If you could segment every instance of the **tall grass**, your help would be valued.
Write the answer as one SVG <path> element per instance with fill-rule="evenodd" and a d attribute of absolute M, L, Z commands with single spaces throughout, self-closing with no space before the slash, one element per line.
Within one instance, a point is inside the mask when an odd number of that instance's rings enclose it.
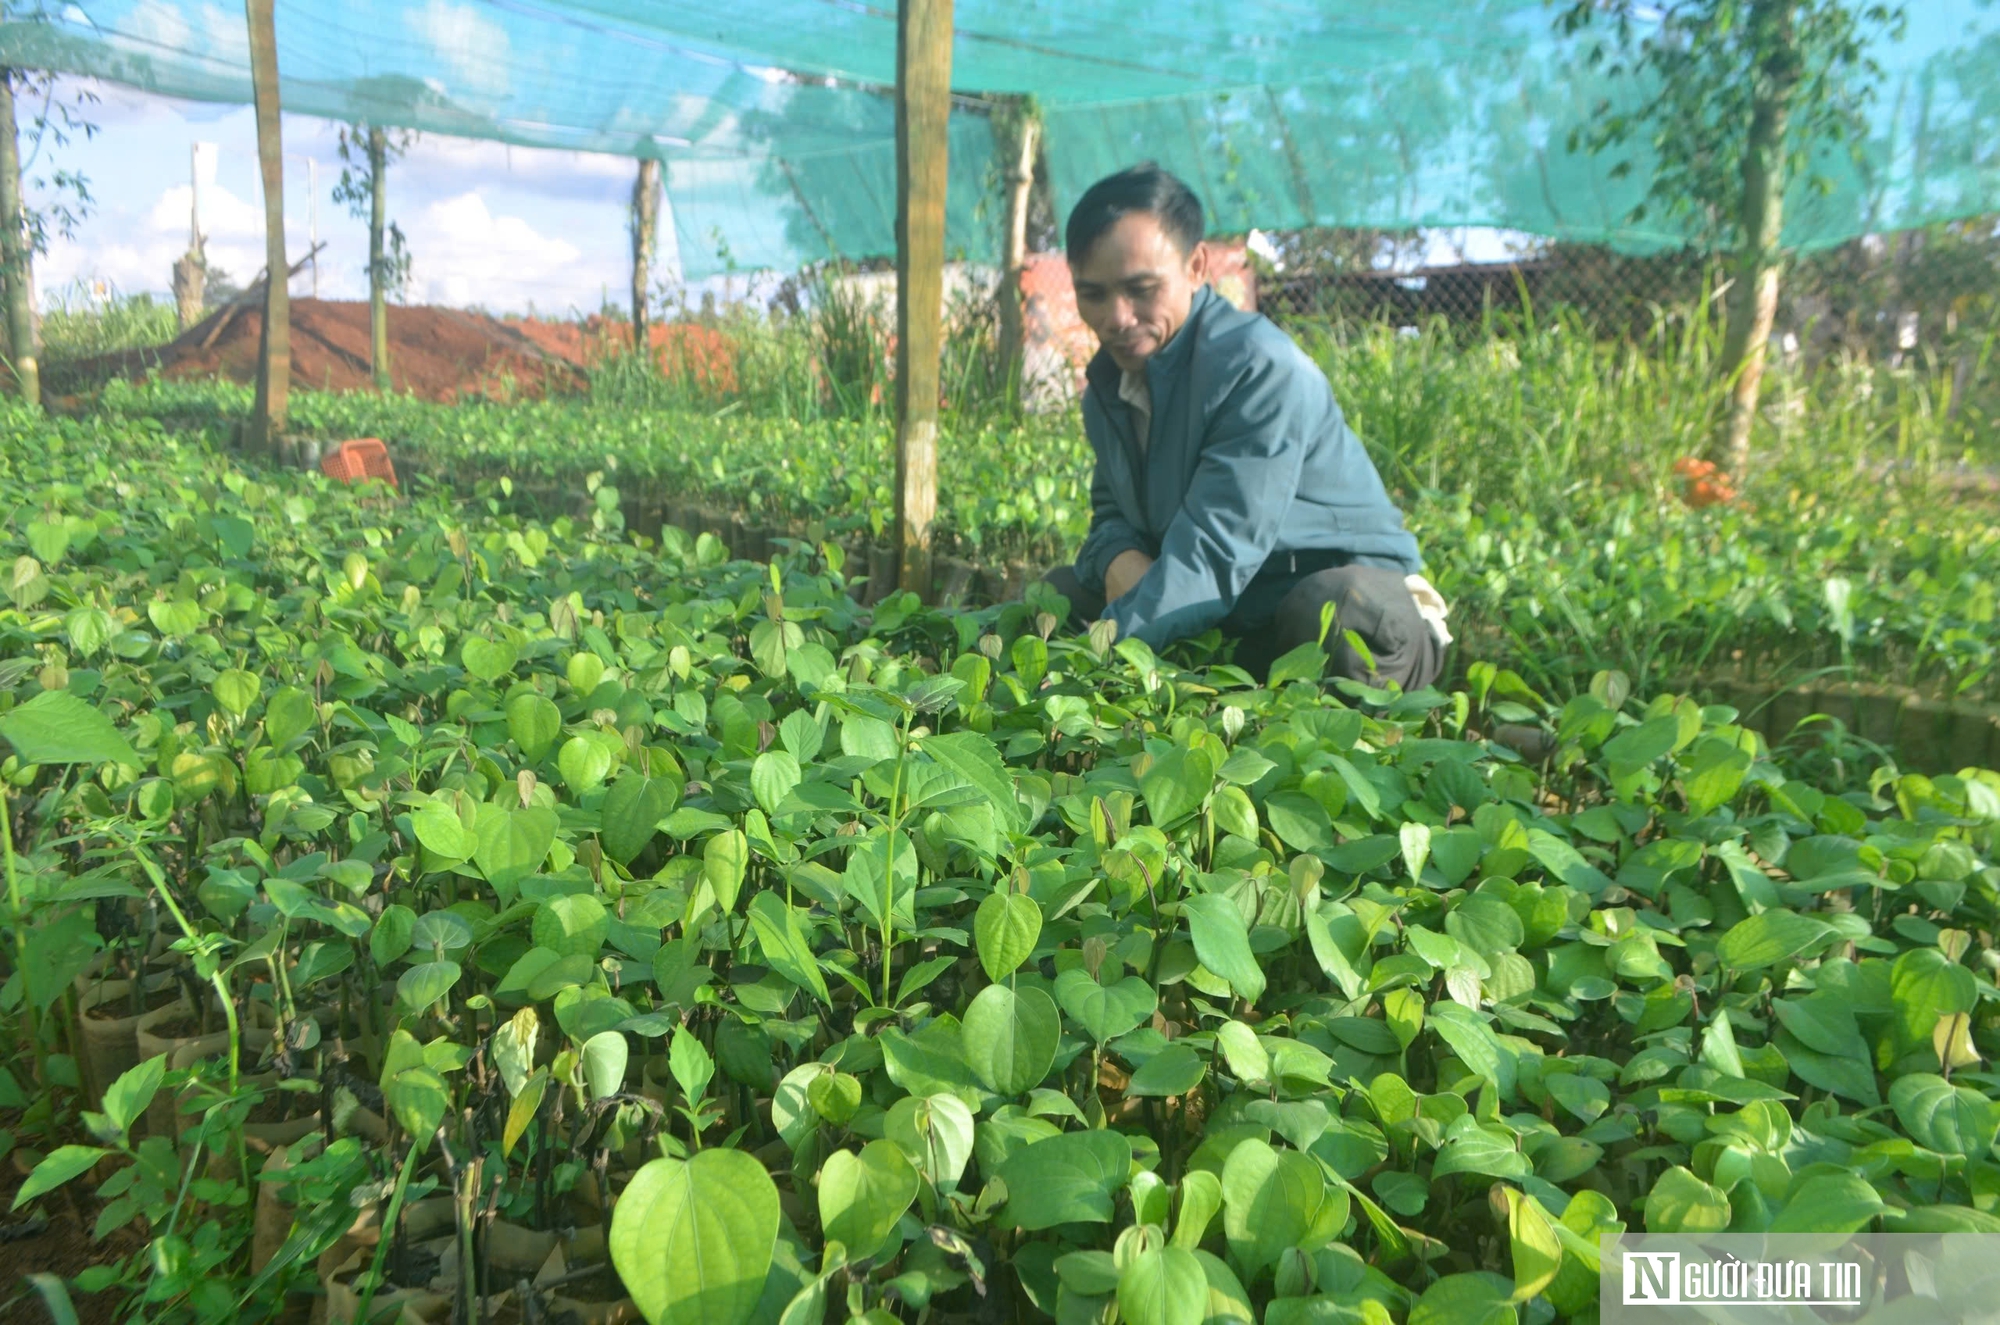
<path fill-rule="evenodd" d="M 718 336 L 734 347 L 734 362 L 726 380 L 676 362 L 671 350 L 659 358 L 624 352 L 608 354 L 589 369 L 589 395 L 602 404 L 713 413 L 723 411 L 806 422 L 881 419 L 894 413 L 894 296 L 884 297 L 851 279 L 852 264 L 825 264 L 800 274 L 789 302 L 760 308 L 738 303 L 721 312 L 683 312 L 683 321 Z M 987 291 L 953 299 L 945 311 L 945 333 L 940 360 L 940 407 L 945 416 L 976 426 L 1018 416 L 1018 382 L 1001 367 L 998 351 L 998 312 L 994 293 Z"/>
<path fill-rule="evenodd" d="M 112 287 L 97 288 L 80 280 L 46 294 L 40 330 L 43 363 L 59 365 L 110 353 L 161 346 L 173 340 L 180 331 L 174 305 L 147 293 L 125 294 Z"/>
<path fill-rule="evenodd" d="M 1578 514 L 1594 493 L 1673 489 L 1673 463 L 1704 451 L 1728 394 L 1718 371 L 1723 327 L 1698 306 L 1662 313 L 1643 340 L 1604 340 L 1568 308 L 1549 315 L 1493 313 L 1475 335 L 1438 321 L 1409 333 L 1375 323 L 1324 324 L 1290 328 L 1331 380 L 1337 398 L 1391 486 L 1407 494 L 1463 494 L 1477 504 L 1552 517 Z M 1925 484 L 1980 458 L 1990 444 L 1985 417 L 1948 409 L 1953 380 L 1949 367 L 1913 361 L 1895 369 L 1844 356 L 1812 365 L 1774 361 L 1765 379 L 1764 403 L 1753 439 L 1752 493 L 1800 489 L 1838 500 L 1859 499 L 1886 480 Z"/>

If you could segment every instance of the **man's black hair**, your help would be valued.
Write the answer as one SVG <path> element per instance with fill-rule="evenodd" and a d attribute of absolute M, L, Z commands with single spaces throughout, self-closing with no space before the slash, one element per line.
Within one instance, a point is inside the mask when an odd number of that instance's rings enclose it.
<path fill-rule="evenodd" d="M 1152 213 L 1183 255 L 1191 255 L 1205 236 L 1202 202 L 1183 180 L 1148 161 L 1105 177 L 1088 188 L 1069 215 L 1064 235 L 1069 260 L 1080 263 L 1098 239 L 1125 215 L 1137 212 Z"/>

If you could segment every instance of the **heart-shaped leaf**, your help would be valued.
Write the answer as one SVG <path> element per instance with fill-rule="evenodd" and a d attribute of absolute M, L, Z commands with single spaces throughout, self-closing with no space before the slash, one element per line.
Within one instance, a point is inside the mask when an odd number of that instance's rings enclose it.
<path fill-rule="evenodd" d="M 995 891 L 982 901 L 974 917 L 975 942 L 980 962 L 989 979 L 997 982 L 1012 974 L 1032 953 L 1041 931 L 1043 920 L 1041 908 L 1031 896 L 1007 891 Z"/>
<path fill-rule="evenodd" d="M 768 1173 L 746 1152 L 722 1148 L 702 1149 L 686 1161 L 664 1158 L 651 1161 L 636 1173 L 617 1202 L 608 1241 L 611 1259 L 628 1293 L 651 1325 L 744 1325 L 752 1316 L 763 1293 L 777 1240 L 780 1217 L 779 1194 Z"/>
<path fill-rule="evenodd" d="M 845 1244 L 852 1259 L 867 1260 L 881 1250 L 899 1220 L 918 1196 L 919 1173 L 896 1144 L 885 1139 L 868 1143 L 858 1155 L 844 1150 L 831 1154 L 819 1171 L 818 1198 L 821 1225 L 827 1238 Z"/>

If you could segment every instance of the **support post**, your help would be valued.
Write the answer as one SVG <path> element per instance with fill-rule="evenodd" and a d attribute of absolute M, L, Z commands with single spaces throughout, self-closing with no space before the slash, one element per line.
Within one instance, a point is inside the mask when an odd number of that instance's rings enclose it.
<path fill-rule="evenodd" d="M 1005 148 L 1010 169 L 1007 177 L 1001 283 L 999 291 L 999 350 L 1001 381 L 1013 405 L 1020 404 L 1025 348 L 1024 299 L 1022 284 L 1025 276 L 1028 222 L 1039 143 L 1039 124 L 1031 106 L 1023 97 L 1010 116 L 1013 135 Z"/>
<path fill-rule="evenodd" d="M 386 286 L 388 275 L 385 250 L 387 153 L 385 131 L 379 126 L 369 125 L 367 137 L 370 202 L 369 254 L 371 367 L 375 385 L 379 392 L 386 394 L 391 390 L 389 341 L 386 314 Z"/>
<path fill-rule="evenodd" d="M 631 298 L 632 346 L 634 351 L 651 363 L 649 304 L 651 269 L 656 247 L 661 183 L 661 162 L 655 158 L 643 158 L 639 161 L 632 199 L 631 215 L 633 256 Z"/>
<path fill-rule="evenodd" d="M 953 0 L 899 0 L 895 113 L 897 176 L 897 347 L 896 351 L 898 587 L 929 598 L 931 588 L 930 528 L 936 509 L 937 446 Z"/>
<path fill-rule="evenodd" d="M 32 304 L 32 252 L 24 211 L 14 92 L 15 70 L 0 68 L 0 301 L 4 307 L 9 356 L 21 398 L 33 407 L 41 404 L 37 343 Z"/>
<path fill-rule="evenodd" d="M 276 457 L 284 431 L 288 406 L 290 367 L 288 277 L 289 267 L 285 247 L 282 150 L 278 76 L 273 0 L 245 0 L 258 147 L 265 208 L 267 281 L 255 399 L 245 439 L 247 449 Z"/>

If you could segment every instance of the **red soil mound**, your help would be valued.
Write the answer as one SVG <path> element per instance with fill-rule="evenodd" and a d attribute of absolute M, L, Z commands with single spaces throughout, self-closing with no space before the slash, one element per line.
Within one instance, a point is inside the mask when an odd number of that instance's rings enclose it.
<path fill-rule="evenodd" d="M 450 401 L 477 394 L 518 399 L 576 387 L 584 383 L 580 362 L 544 348 L 515 325 L 481 314 L 429 306 L 391 306 L 388 315 L 392 388 L 435 401 Z M 262 331 L 262 306 L 218 311 L 163 347 L 108 356 L 67 366 L 61 371 L 82 385 L 116 376 L 181 378 L 223 376 L 245 383 L 254 381 Z M 301 389 L 364 389 L 372 386 L 368 307 L 365 303 L 294 299 L 290 302 L 292 384 Z"/>

